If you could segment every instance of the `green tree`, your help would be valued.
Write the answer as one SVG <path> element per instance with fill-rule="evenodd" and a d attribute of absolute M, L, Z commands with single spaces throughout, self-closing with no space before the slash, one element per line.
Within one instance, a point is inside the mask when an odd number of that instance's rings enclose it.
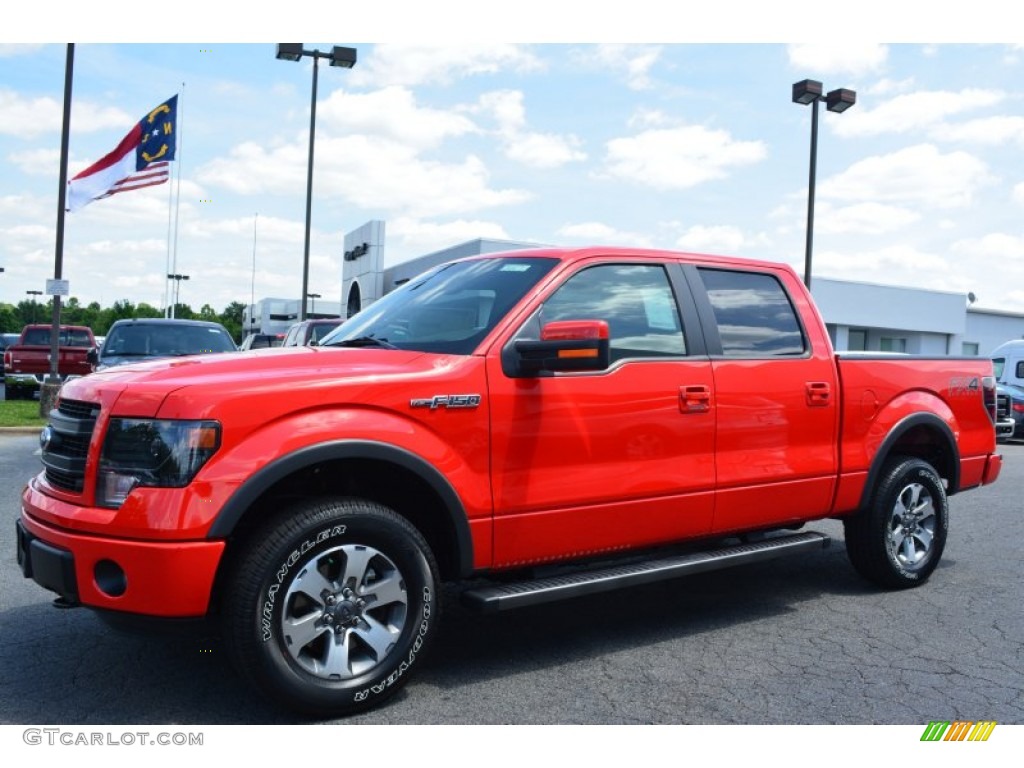
<path fill-rule="evenodd" d="M 237 342 L 241 342 L 244 314 L 247 305 L 236 301 L 230 304 L 219 317 L 219 321 L 228 331 Z"/>

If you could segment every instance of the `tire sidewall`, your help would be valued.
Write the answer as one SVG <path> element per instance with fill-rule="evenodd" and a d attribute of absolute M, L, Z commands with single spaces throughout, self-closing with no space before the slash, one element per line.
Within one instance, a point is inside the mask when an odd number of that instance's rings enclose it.
<path fill-rule="evenodd" d="M 350 504 L 342 515 L 325 509 L 317 510 L 305 524 L 266 553 L 258 585 L 253 631 L 257 669 L 253 670 L 258 684 L 274 698 L 281 698 L 292 707 L 311 712 L 348 712 L 370 707 L 392 695 L 405 683 L 412 668 L 425 653 L 437 616 L 438 591 L 435 570 L 422 539 L 412 527 L 389 511 L 373 506 L 361 505 L 353 508 Z M 404 625 L 395 646 L 380 664 L 362 675 L 341 681 L 324 680 L 304 669 L 291 657 L 282 634 L 281 619 L 290 582 L 312 560 L 329 549 L 354 544 L 372 547 L 391 559 L 402 575 L 408 597 L 408 611 Z"/>

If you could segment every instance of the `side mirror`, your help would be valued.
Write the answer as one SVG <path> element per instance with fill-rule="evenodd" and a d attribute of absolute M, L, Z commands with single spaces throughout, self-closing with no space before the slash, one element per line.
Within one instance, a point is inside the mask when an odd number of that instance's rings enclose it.
<path fill-rule="evenodd" d="M 98 351 L 96 348 L 92 348 L 87 351 L 86 359 L 88 363 L 94 366 L 98 364 L 99 358 Z"/>
<path fill-rule="evenodd" d="M 607 369 L 610 364 L 609 330 L 607 322 L 599 320 L 553 321 L 542 328 L 540 340 L 518 340 L 509 345 L 503 353 L 503 369 L 509 377 L 519 378 L 539 376 L 549 376 L 556 372 L 589 371 L 599 371 Z"/>

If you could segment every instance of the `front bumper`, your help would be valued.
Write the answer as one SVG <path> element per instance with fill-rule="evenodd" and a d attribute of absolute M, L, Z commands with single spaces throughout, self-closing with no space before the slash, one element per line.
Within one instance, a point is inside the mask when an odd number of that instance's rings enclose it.
<path fill-rule="evenodd" d="M 212 588 L 225 543 L 220 541 L 156 542 L 108 538 L 71 532 L 40 522 L 23 509 L 17 528 L 18 562 L 24 575 L 73 604 L 146 616 L 173 617 L 201 617 L 208 612 Z"/>

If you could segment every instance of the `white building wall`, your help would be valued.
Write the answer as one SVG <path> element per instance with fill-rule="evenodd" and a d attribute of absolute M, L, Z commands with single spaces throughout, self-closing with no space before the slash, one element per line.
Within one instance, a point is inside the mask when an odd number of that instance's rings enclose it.
<path fill-rule="evenodd" d="M 966 328 L 963 341 L 967 343 L 977 344 L 981 355 L 989 356 L 992 351 L 1004 342 L 1016 339 L 1024 339 L 1024 315 L 1013 313 L 972 308 L 967 309 L 966 316 Z"/>
<path fill-rule="evenodd" d="M 342 316 L 348 316 L 353 313 L 348 311 L 348 307 L 365 308 L 384 295 L 384 274 L 385 222 L 373 219 L 345 236 L 342 269 L 341 305 L 347 309 Z"/>

